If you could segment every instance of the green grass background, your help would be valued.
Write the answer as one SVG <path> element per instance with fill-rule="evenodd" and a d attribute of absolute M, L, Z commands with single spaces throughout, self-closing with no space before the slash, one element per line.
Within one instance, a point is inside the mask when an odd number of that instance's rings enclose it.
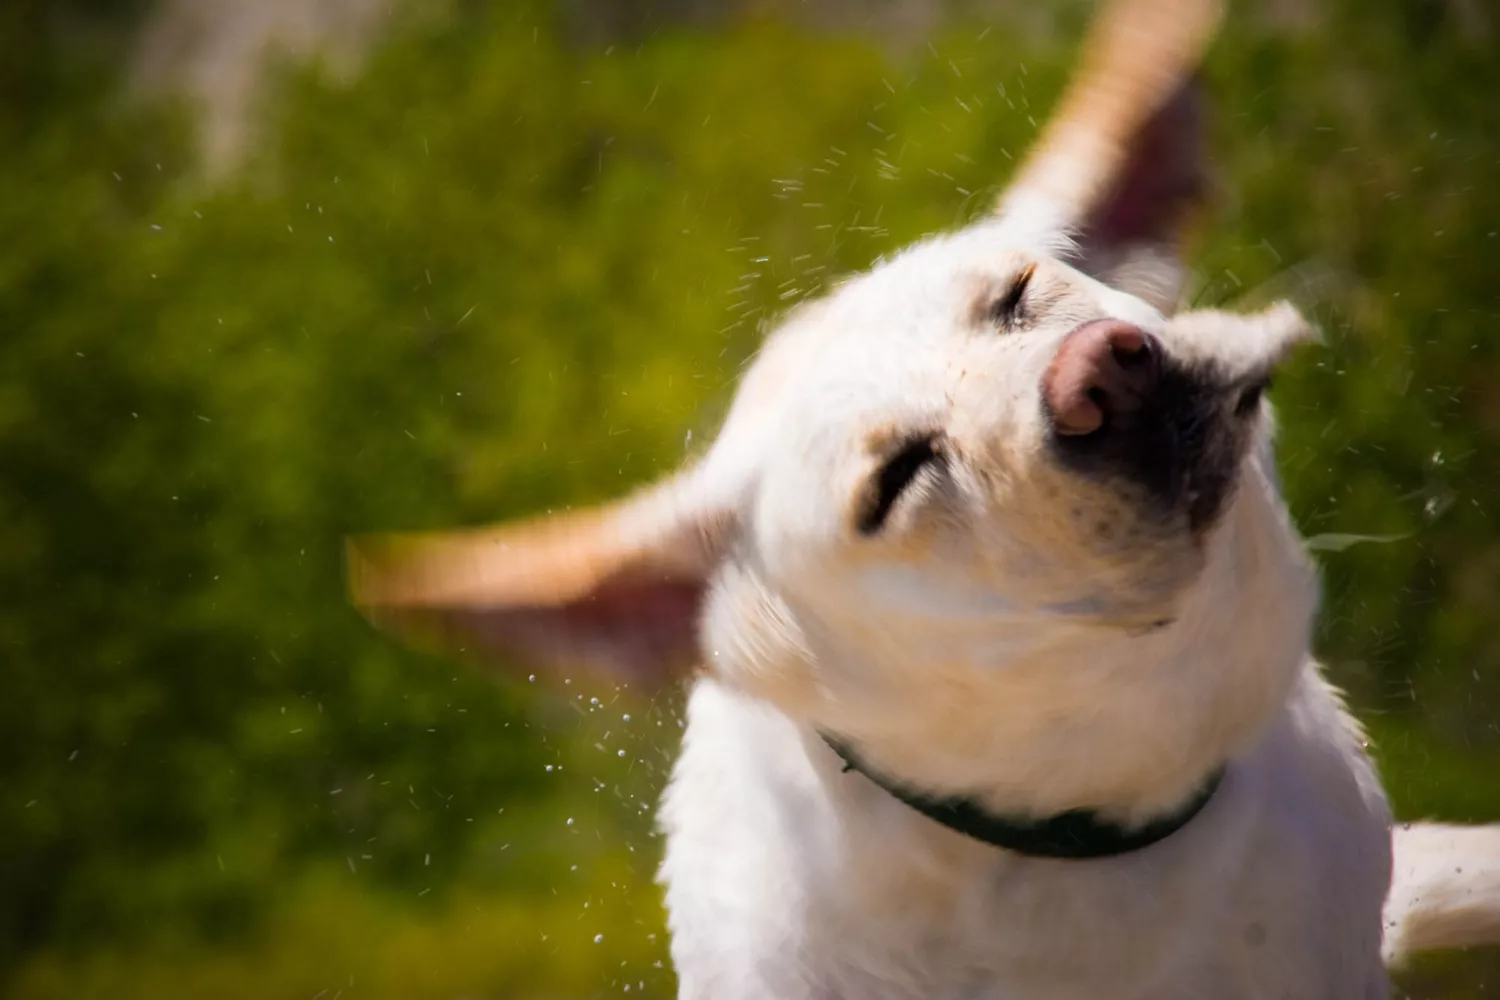
<path fill-rule="evenodd" d="M 843 273 L 984 210 L 1064 80 L 1085 15 L 1074 1 L 1041 18 L 950 16 L 931 37 L 901 43 L 770 14 L 691 23 L 660 19 L 611 39 L 578 32 L 580 5 L 472 3 L 396 24 L 349 81 L 310 63 L 279 66 L 257 112 L 258 137 L 241 169 L 211 182 L 195 163 L 194 120 L 185 105 L 124 95 L 121 52 L 146 5 L 13 0 L 0 15 L 0 849 L 0 992 L 19 998 L 296 997 L 446 998 L 671 995 L 650 816 L 678 733 L 676 705 L 574 684 L 550 691 L 403 648 L 370 630 L 344 603 L 339 544 L 348 532 L 470 524 L 603 499 L 665 472 L 713 430 L 739 368 L 778 314 Z M 1208 65 L 1220 201 L 1195 260 L 1194 299 L 1233 306 L 1289 295 L 1322 323 L 1327 344 L 1303 354 L 1276 387 L 1290 500 L 1302 530 L 1327 542 L 1321 653 L 1367 723 L 1401 815 L 1500 821 L 1500 337 L 1500 105 L 1493 8 L 1432 0 L 1332 1 L 1296 31 L 1239 9 Z M 1500 973 L 1492 952 L 1428 959 L 1403 984 L 1413 997 L 1480 997 Z M 1337 547 L 1350 533 L 1386 539 Z"/>

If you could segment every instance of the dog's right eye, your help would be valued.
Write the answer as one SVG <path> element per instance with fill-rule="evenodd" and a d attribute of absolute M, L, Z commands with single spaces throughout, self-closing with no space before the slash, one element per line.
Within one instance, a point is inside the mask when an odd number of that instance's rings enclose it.
<path fill-rule="evenodd" d="M 880 531 L 900 497 L 917 479 L 922 472 L 942 461 L 942 454 L 937 447 L 935 438 L 929 436 L 911 440 L 891 455 L 871 478 L 856 520 L 857 530 L 864 535 L 873 535 Z"/>
<path fill-rule="evenodd" d="M 1026 295 L 1037 266 L 1033 263 L 1026 266 L 1013 276 L 1002 295 L 991 304 L 989 312 L 991 320 L 1004 329 L 1013 329 L 1024 316 L 1024 307 Z"/>

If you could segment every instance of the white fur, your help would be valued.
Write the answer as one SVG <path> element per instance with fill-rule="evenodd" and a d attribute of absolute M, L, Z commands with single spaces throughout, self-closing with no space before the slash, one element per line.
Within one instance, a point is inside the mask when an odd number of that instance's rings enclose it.
<path fill-rule="evenodd" d="M 691 691 L 685 740 L 660 817 L 669 843 L 662 869 L 682 998 L 1081 1000 L 1085 998 L 1286 998 L 1371 1000 L 1387 995 L 1381 912 L 1390 877 L 1390 815 L 1359 730 L 1307 654 L 1316 583 L 1277 492 L 1265 413 L 1226 511 L 1200 548 L 1170 537 L 1087 538 L 1091 515 L 1128 520 L 1134 502 L 1058 476 L 1043 440 L 1036 387 L 1059 341 L 1084 318 L 1124 317 L 1158 334 L 1174 357 L 1210 358 L 1235 371 L 1273 363 L 1306 328 L 1285 306 L 1256 317 L 1190 313 L 1168 321 L 1142 302 L 1095 282 L 993 221 L 912 249 L 790 319 L 749 373 L 718 443 L 690 478 L 698 504 L 736 523 L 713 575 L 702 631 L 710 672 Z M 926 819 L 838 762 L 817 735 L 820 729 L 853 739 L 875 767 L 923 789 L 978 795 L 999 811 L 1042 815 L 1086 805 L 1129 823 L 1174 807 L 1226 760 L 1229 775 L 1204 812 L 1177 835 L 1138 853 L 1095 861 L 1028 859 L 970 840 Z M 854 536 L 845 501 L 870 471 L 865 434 L 900 426 L 941 427 L 964 460 L 896 513 L 880 538 Z M 1032 328 L 1007 335 L 971 324 L 969 299 L 1027 262 L 1046 302 Z M 1390 949 L 1462 938 L 1397 930 Z M 1495 920 L 1495 886 L 1486 883 L 1472 913 Z M 1145 634 L 1136 626 L 1167 615 L 1174 624 Z M 1032 494 L 1070 486 L 1045 503 Z M 1418 904 L 1401 900 L 1394 921 Z"/>
<path fill-rule="evenodd" d="M 649 677 L 661 650 L 684 653 L 696 596 L 704 673 L 691 692 L 685 741 L 661 810 L 672 951 L 684 1000 L 1377 1000 L 1387 995 L 1386 968 L 1413 950 L 1500 940 L 1500 829 L 1417 826 L 1396 831 L 1361 733 L 1308 653 L 1317 597 L 1316 578 L 1278 492 L 1269 409 L 1250 391 L 1311 329 L 1285 304 L 1251 316 L 1204 310 L 1167 317 L 1183 278 L 1173 244 L 1159 233 L 1089 243 L 1085 220 L 1121 177 L 1130 137 L 1188 73 L 1217 16 L 1213 0 L 1121 0 L 1108 10 L 1091 63 L 996 218 L 919 244 L 792 314 L 749 369 L 716 444 L 693 468 L 630 500 L 572 516 L 481 532 L 351 550 L 355 595 L 372 609 L 459 609 L 484 620 L 483 641 Z M 1050 425 L 1043 389 L 1069 335 L 1099 318 L 1143 328 L 1173 363 L 1204 377 L 1177 382 L 1179 399 L 1194 399 L 1215 477 L 1174 475 L 1180 490 L 1083 467 Z M 1097 860 L 1031 859 L 969 839 L 925 818 L 857 773 L 845 773 L 819 732 L 850 742 L 874 769 L 926 792 L 974 796 L 999 813 L 1040 816 L 1086 807 L 1128 825 L 1177 809 L 1221 766 L 1227 776 L 1204 810 L 1179 832 L 1141 851 Z M 923 464 L 876 531 L 860 525 L 882 463 L 912 437 L 931 438 L 941 459 Z M 557 615 L 590 603 L 629 607 L 633 587 L 640 614 Z M 996 310 L 1030 273 L 1022 311 Z M 1190 498 L 1224 496 L 1207 515 Z"/>

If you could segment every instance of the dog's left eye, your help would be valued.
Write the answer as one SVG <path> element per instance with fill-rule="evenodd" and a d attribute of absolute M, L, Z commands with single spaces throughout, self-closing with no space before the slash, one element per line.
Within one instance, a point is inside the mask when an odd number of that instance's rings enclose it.
<path fill-rule="evenodd" d="M 999 325 L 1007 329 L 1013 327 L 1024 315 L 1024 308 L 1026 294 L 1036 269 L 1035 264 L 1028 264 L 1013 277 L 1003 294 L 992 305 L 990 311 L 991 319 Z"/>
<path fill-rule="evenodd" d="M 898 500 L 924 470 L 942 461 L 942 456 L 933 437 L 929 436 L 911 440 L 889 457 L 871 479 L 856 518 L 856 526 L 861 535 L 873 535 L 880 531 Z"/>
<path fill-rule="evenodd" d="M 1269 389 L 1271 382 L 1270 378 L 1266 377 L 1255 382 L 1243 389 L 1236 403 L 1235 412 L 1237 416 L 1247 416 L 1258 409 L 1264 393 Z"/>

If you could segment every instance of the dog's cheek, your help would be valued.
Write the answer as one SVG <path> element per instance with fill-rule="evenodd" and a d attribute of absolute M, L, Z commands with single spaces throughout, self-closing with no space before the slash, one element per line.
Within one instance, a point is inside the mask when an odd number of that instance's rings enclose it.
<path fill-rule="evenodd" d="M 737 689 L 768 702 L 795 716 L 807 716 L 821 700 L 821 686 L 816 675 L 815 658 L 795 612 L 758 574 L 740 564 L 731 564 L 722 569 L 708 595 L 700 628 L 705 672 Z"/>

